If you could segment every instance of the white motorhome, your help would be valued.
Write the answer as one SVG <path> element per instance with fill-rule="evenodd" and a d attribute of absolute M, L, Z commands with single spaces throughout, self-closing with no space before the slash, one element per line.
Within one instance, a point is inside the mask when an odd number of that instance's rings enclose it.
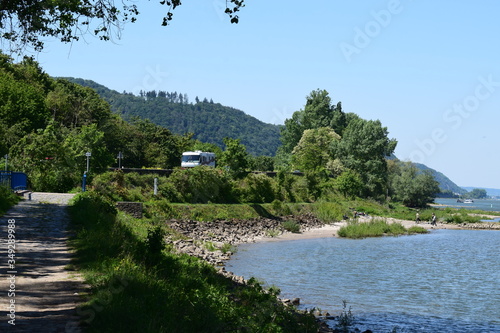
<path fill-rule="evenodd" d="M 181 162 L 181 167 L 185 168 L 189 168 L 204 165 L 215 167 L 215 153 L 210 152 L 195 151 L 183 152 Z"/>

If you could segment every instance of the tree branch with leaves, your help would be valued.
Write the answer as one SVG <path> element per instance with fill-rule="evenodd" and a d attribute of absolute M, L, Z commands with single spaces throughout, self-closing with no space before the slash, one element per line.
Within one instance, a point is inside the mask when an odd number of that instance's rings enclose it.
<path fill-rule="evenodd" d="M 105 41 L 112 39 L 115 35 L 119 38 L 124 22 L 135 22 L 139 13 L 139 7 L 130 0 L 123 0 L 119 5 L 113 0 L 1 0 L 0 5 L 0 39 L 2 48 L 7 49 L 14 53 L 21 54 L 29 47 L 37 52 L 42 50 L 44 46 L 44 38 L 53 37 L 58 38 L 62 42 L 70 42 L 78 40 L 83 36 L 91 34 Z M 239 18 L 237 14 L 244 5 L 244 0 L 226 0 L 225 12 L 229 17 L 231 23 L 239 23 Z M 182 4 L 180 0 L 168 1 L 162 0 L 159 4 L 168 6 L 168 10 L 162 21 L 162 26 L 167 26 L 173 18 L 173 11 Z"/>

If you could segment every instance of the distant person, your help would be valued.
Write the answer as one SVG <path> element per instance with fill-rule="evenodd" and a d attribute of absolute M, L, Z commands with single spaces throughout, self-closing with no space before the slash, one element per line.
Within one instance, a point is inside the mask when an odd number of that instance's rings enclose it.
<path fill-rule="evenodd" d="M 416 214 L 416 223 L 418 224 L 420 221 L 420 216 L 418 212 Z"/>
<path fill-rule="evenodd" d="M 431 224 L 432 225 L 436 226 L 437 225 L 436 221 L 436 217 L 434 213 L 432 213 Z"/>

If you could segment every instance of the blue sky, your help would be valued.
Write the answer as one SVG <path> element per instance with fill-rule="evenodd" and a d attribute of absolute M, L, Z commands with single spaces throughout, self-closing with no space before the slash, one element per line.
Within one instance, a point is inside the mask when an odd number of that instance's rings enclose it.
<path fill-rule="evenodd" d="M 138 22 L 125 25 L 121 38 L 110 42 L 102 42 L 87 34 L 86 39 L 69 45 L 49 40 L 43 53 L 36 56 L 47 74 L 55 76 L 69 76 L 90 79 L 118 91 L 163 90 L 187 93 L 190 99 L 207 97 L 223 104 L 237 108 L 267 123 L 281 124 L 304 105 L 306 96 L 314 89 L 326 89 L 334 102 L 341 101 L 345 112 L 354 112 L 366 119 L 378 119 L 389 129 L 390 137 L 398 140 L 396 154 L 400 159 L 423 163 L 443 173 L 459 185 L 500 188 L 499 166 L 500 162 L 500 81 L 499 2 L 491 0 L 470 1 L 430 0 L 353 1 L 315 0 L 308 1 L 260 0 L 249 1 L 240 13 L 240 23 L 233 26 L 223 12 L 225 0 L 186 1 L 176 9 L 171 27 L 160 27 L 165 8 L 153 0 L 136 2 L 141 12 Z"/>

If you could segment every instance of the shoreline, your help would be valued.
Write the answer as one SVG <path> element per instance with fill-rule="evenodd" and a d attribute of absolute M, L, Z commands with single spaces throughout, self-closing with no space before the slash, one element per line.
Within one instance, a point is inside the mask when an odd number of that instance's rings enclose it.
<path fill-rule="evenodd" d="M 225 267 L 225 262 L 229 260 L 235 248 L 241 244 L 264 242 L 274 242 L 337 237 L 340 228 L 347 225 L 348 221 L 339 221 L 328 224 L 323 222 L 311 215 L 303 215 L 301 216 L 288 216 L 276 218 L 260 218 L 244 220 L 233 219 L 229 220 L 219 220 L 207 222 L 175 220 L 168 221 L 169 227 L 182 235 L 184 239 L 169 240 L 174 246 L 177 252 L 184 253 L 198 257 L 217 267 Z M 414 226 L 419 226 L 429 231 L 445 229 L 454 230 L 500 230 L 500 222 L 485 222 L 456 224 L 437 222 L 436 226 L 431 225 L 430 222 L 424 221 L 419 222 L 392 218 L 383 218 L 389 223 L 399 223 L 408 229 Z M 300 233 L 295 233 L 284 230 L 280 223 L 292 219 L 300 225 Z M 358 222 L 365 223 L 377 217 L 369 216 L 358 217 Z"/>
<path fill-rule="evenodd" d="M 239 284 L 245 285 L 247 282 L 243 276 L 239 276 L 230 271 L 226 271 L 226 263 L 230 260 L 234 250 L 241 244 L 290 241 L 307 239 L 338 238 L 338 230 L 349 223 L 346 220 L 327 224 L 314 217 L 305 215 L 297 218 L 301 231 L 300 233 L 293 233 L 281 229 L 278 235 L 271 237 L 271 231 L 275 232 L 281 225 L 282 221 L 291 219 L 288 217 L 273 219 L 262 218 L 250 220 L 235 220 L 204 222 L 171 220 L 168 226 L 189 238 L 182 240 L 170 240 L 177 252 L 198 257 L 214 266 L 220 274 Z M 432 226 L 428 221 L 418 223 L 414 221 L 385 218 L 388 223 L 400 223 L 407 229 L 413 226 L 419 226 L 429 230 L 449 229 L 454 230 L 472 230 L 476 229 L 500 230 L 500 223 L 496 222 L 489 223 L 485 222 L 478 224 L 461 224 L 461 225 L 442 223 Z M 326 320 L 333 320 L 336 316 L 315 314 L 320 326 L 319 332 L 324 333 L 337 332 L 326 324 Z M 279 301 L 285 305 L 300 305 L 300 298 L 288 299 L 277 297 Z M 359 217 L 359 222 L 369 222 L 373 217 Z M 221 250 L 225 244 L 230 244 L 233 249 L 225 251 Z M 220 248 L 214 251 L 209 250 L 207 244 L 213 248 Z"/>

